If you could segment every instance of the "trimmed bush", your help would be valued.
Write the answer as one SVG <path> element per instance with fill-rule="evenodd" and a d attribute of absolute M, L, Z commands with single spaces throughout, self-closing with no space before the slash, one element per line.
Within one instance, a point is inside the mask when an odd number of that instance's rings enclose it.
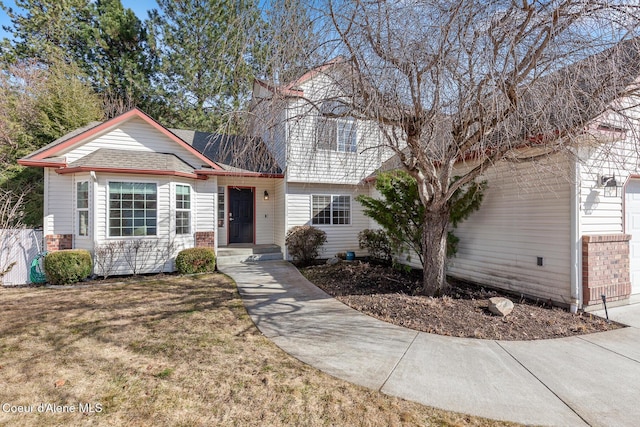
<path fill-rule="evenodd" d="M 366 248 L 370 257 L 376 259 L 389 265 L 391 265 L 393 260 L 392 255 L 393 251 L 392 246 L 387 234 L 384 230 L 380 230 L 364 229 L 358 235 L 359 246 L 362 250 Z"/>
<path fill-rule="evenodd" d="M 176 258 L 176 265 L 177 271 L 181 274 L 189 274 L 211 272 L 215 269 L 216 258 L 213 249 L 204 247 L 197 247 L 183 250 L 179 252 Z"/>
<path fill-rule="evenodd" d="M 287 232 L 285 241 L 289 252 L 293 258 L 303 264 L 308 264 L 318 257 L 320 248 L 326 241 L 326 233 L 315 227 L 306 225 L 304 226 L 296 226 L 291 228 Z"/>
<path fill-rule="evenodd" d="M 44 268 L 47 282 L 54 285 L 63 285 L 77 282 L 86 278 L 92 273 L 92 260 L 91 255 L 87 250 L 73 249 L 71 250 L 64 250 L 49 252 L 44 258 Z"/>

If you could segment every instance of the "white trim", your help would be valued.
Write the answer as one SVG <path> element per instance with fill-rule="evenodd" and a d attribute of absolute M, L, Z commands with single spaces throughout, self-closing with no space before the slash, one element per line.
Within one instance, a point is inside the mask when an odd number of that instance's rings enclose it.
<path fill-rule="evenodd" d="M 134 180 L 127 180 L 123 179 L 107 180 L 104 188 L 105 194 L 105 218 L 106 222 L 105 227 L 105 240 L 116 240 L 139 239 L 157 239 L 161 237 L 159 233 L 159 228 L 160 220 L 159 222 L 160 210 L 160 181 L 154 180 L 137 179 L 137 176 Z M 111 183 L 131 183 L 156 184 L 156 234 L 152 235 L 136 236 L 110 236 L 110 204 L 109 191 Z"/>
<path fill-rule="evenodd" d="M 582 280 L 582 270 L 581 223 L 580 195 L 581 189 L 581 170 L 579 160 L 573 160 L 573 181 L 570 196 L 570 246 L 571 258 L 570 262 L 571 268 L 570 274 L 571 280 L 571 296 L 570 311 L 575 314 L 583 305 Z"/>
<path fill-rule="evenodd" d="M 309 198 L 310 216 L 310 225 L 320 228 L 327 227 L 348 227 L 352 226 L 353 220 L 353 210 L 352 195 L 348 194 L 315 194 L 311 193 Z M 329 224 L 314 224 L 313 203 L 313 197 L 330 197 L 330 215 Z M 347 197 L 349 201 L 349 222 L 345 224 L 333 224 L 334 214 L 333 201 L 334 197 Z"/>
<path fill-rule="evenodd" d="M 75 177 L 72 181 L 73 191 L 73 223 L 74 237 L 80 239 L 91 239 L 91 216 L 92 187 L 90 184 L 90 177 L 88 176 L 85 178 L 79 178 Z M 87 183 L 87 208 L 78 208 L 78 184 Z M 80 212 L 87 212 L 87 218 L 86 235 L 80 235 L 80 226 L 79 222 L 80 218 Z"/>
<path fill-rule="evenodd" d="M 195 233 L 194 224 L 194 211 L 195 203 L 194 190 L 191 184 L 186 183 L 176 182 L 172 182 L 172 206 L 171 210 L 174 214 L 172 218 L 173 233 L 176 237 L 189 236 L 193 235 Z M 189 191 L 189 209 L 177 208 L 177 186 L 184 186 L 188 187 Z M 177 233 L 177 212 L 185 212 L 187 211 L 189 212 L 189 229 L 187 233 Z"/>
<path fill-rule="evenodd" d="M 349 154 L 358 154 L 358 120 L 354 117 L 334 117 L 323 115 L 319 115 L 315 117 L 314 125 L 314 132 L 315 148 L 322 151 Z M 354 140 L 348 142 L 354 142 L 356 145 L 348 144 L 341 148 L 341 136 L 345 133 L 340 131 L 340 125 L 346 125 L 349 124 Z M 326 131 L 332 132 L 333 140 L 328 139 L 321 142 L 329 142 L 329 147 L 324 146 L 320 146 L 319 132 L 323 137 Z M 329 130 L 326 130 L 320 127 L 322 126 Z M 328 129 L 330 125 L 333 129 Z"/>
<path fill-rule="evenodd" d="M 97 216 L 98 208 L 98 200 L 99 184 L 97 176 L 95 172 L 91 170 L 90 174 L 90 178 L 92 185 L 94 198 L 93 196 L 92 201 L 92 216 L 93 220 L 91 221 L 92 225 L 93 239 L 93 247 L 94 251 L 101 243 L 102 239 L 99 239 L 98 232 L 98 214 Z M 108 212 L 105 212 L 105 217 L 108 217 Z M 106 205 L 104 206 L 108 207 L 108 199 Z M 94 267 L 95 270 L 95 264 Z"/>
<path fill-rule="evenodd" d="M 351 153 L 355 154 L 358 150 L 358 131 L 357 120 L 352 117 L 335 119 L 336 127 L 336 152 L 343 153 Z M 340 149 L 340 139 L 341 141 L 339 126 L 341 124 L 346 124 L 350 122 L 351 128 L 351 133 L 356 134 L 352 136 L 355 140 L 355 145 L 353 145 L 353 150 L 350 149 Z M 349 148 L 352 148 L 351 144 L 349 144 Z M 348 146 L 345 143 L 345 148 Z"/>
<path fill-rule="evenodd" d="M 227 212 L 226 214 L 227 206 L 227 191 L 228 185 L 216 185 L 215 210 L 215 226 L 216 230 L 219 229 L 227 229 Z M 222 189 L 223 199 L 223 203 L 222 216 L 223 224 L 221 227 L 219 224 L 220 219 L 219 212 L 219 202 L 220 189 Z"/>

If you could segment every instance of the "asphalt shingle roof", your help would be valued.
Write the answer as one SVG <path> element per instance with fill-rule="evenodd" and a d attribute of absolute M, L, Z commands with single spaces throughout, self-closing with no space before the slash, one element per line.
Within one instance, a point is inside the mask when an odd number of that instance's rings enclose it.
<path fill-rule="evenodd" d="M 140 169 L 158 171 L 173 171 L 187 173 L 194 173 L 194 169 L 175 155 L 173 154 L 158 153 L 147 151 L 121 150 L 101 148 L 69 164 L 68 167 L 112 168 L 138 170 Z"/>
<path fill-rule="evenodd" d="M 198 131 L 178 129 L 168 129 L 173 133 L 208 158 L 216 163 L 226 171 L 241 172 L 282 173 L 281 169 L 264 143 L 260 138 L 232 135 L 223 135 Z"/>

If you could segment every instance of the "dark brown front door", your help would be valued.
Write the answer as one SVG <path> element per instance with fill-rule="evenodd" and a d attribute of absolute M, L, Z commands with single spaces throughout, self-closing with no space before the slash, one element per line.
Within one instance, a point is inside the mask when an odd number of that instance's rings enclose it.
<path fill-rule="evenodd" d="M 234 188 L 230 187 L 229 190 L 229 243 L 254 243 L 254 200 L 253 189 L 249 188 Z"/>

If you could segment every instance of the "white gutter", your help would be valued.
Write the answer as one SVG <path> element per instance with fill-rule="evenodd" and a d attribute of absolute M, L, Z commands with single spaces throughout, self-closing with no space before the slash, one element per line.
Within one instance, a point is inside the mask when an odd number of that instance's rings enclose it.
<path fill-rule="evenodd" d="M 576 158 L 573 162 L 573 172 L 572 187 L 570 201 L 570 215 L 571 267 L 571 302 L 570 309 L 571 313 L 575 313 L 583 307 L 582 288 L 582 260 L 580 208 L 581 174 L 580 160 L 576 149 Z"/>
<path fill-rule="evenodd" d="M 95 259 L 96 253 L 96 249 L 100 246 L 100 241 L 98 238 L 98 226 L 97 222 L 98 202 L 98 197 L 99 187 L 98 182 L 97 175 L 95 171 L 90 171 L 91 192 L 89 195 L 91 202 L 91 211 L 89 214 L 89 218 L 91 226 L 91 230 L 93 243 L 93 255 Z M 93 268 L 93 272 L 95 275 L 96 266 L 94 262 Z M 108 205 L 108 194 L 106 202 Z"/>

